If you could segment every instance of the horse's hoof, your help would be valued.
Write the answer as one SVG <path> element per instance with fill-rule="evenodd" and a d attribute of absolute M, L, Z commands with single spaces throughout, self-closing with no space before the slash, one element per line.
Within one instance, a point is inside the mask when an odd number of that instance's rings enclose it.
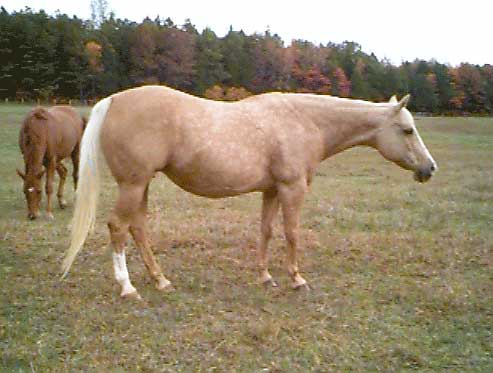
<path fill-rule="evenodd" d="M 292 284 L 292 289 L 298 291 L 309 291 L 313 290 L 311 286 L 306 282 L 299 284 Z"/>
<path fill-rule="evenodd" d="M 263 284 L 264 288 L 268 288 L 270 287 L 275 288 L 279 287 L 278 283 L 274 280 L 271 278 L 262 282 L 262 286 Z"/>
<path fill-rule="evenodd" d="M 59 205 L 60 209 L 65 209 L 67 207 L 67 203 L 65 201 L 61 201 L 60 203 L 59 201 Z"/>
<path fill-rule="evenodd" d="M 278 287 L 278 286 L 277 282 L 273 280 L 272 276 L 270 274 L 267 270 L 263 270 L 259 275 L 258 282 L 266 288 L 269 287 Z"/>
<path fill-rule="evenodd" d="M 142 301 L 142 298 L 139 293 L 135 290 L 135 291 L 128 293 L 121 293 L 121 298 L 131 300 Z"/>
<path fill-rule="evenodd" d="M 297 290 L 307 290 L 307 291 L 311 290 L 311 288 L 309 284 L 308 284 L 306 280 L 297 274 L 293 279 L 292 286 L 291 284 L 292 289 Z"/>
<path fill-rule="evenodd" d="M 293 290 L 300 291 L 311 291 L 313 288 L 307 283 L 302 285 L 296 286 L 293 285 Z"/>
<path fill-rule="evenodd" d="M 156 285 L 155 284 L 157 290 L 162 291 L 169 291 L 173 290 L 173 288 L 170 281 L 163 277 L 164 278 L 160 278 Z"/>
<path fill-rule="evenodd" d="M 54 216 L 53 213 L 49 212 L 46 214 L 47 219 L 52 220 L 54 220 Z"/>

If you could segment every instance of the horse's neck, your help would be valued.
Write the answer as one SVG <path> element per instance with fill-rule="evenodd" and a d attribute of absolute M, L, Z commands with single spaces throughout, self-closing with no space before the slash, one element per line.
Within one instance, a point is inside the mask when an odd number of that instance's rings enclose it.
<path fill-rule="evenodd" d="M 47 144 L 48 140 L 46 128 L 38 129 L 34 131 L 29 127 L 24 134 L 24 152 L 23 150 L 26 167 L 26 172 L 30 171 L 37 172 L 41 168 L 45 155 L 47 148 Z"/>
<path fill-rule="evenodd" d="M 319 129 L 324 138 L 325 150 L 324 159 L 352 147 L 362 145 L 370 145 L 373 138 L 380 125 L 383 123 L 386 111 L 384 105 L 361 101 L 323 96 L 305 95 L 297 95 L 299 99 L 294 100 L 298 111 L 311 120 Z"/>

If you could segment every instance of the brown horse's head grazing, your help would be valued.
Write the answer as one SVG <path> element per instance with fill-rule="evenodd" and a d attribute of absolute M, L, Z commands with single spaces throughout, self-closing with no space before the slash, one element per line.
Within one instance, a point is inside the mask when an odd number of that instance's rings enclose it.
<path fill-rule="evenodd" d="M 46 127 L 45 123 L 48 119 L 48 114 L 43 108 L 35 108 L 28 114 L 23 123 L 20 133 L 19 143 L 25 162 L 25 171 L 24 173 L 17 169 L 18 175 L 23 179 L 24 183 L 23 191 L 26 197 L 28 209 L 28 218 L 32 220 L 39 216 L 39 207 L 42 195 L 41 181 L 46 169 L 43 166 L 43 159 L 47 144 Z"/>

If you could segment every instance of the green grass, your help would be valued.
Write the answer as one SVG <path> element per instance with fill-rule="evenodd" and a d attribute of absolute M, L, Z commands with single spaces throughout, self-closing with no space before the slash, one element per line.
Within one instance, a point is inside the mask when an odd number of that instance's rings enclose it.
<path fill-rule="evenodd" d="M 259 229 L 260 196 L 256 194 L 221 200 L 210 200 L 186 194 L 160 175 L 151 183 L 151 229 L 157 258 L 176 290 L 165 294 L 155 290 L 135 249 L 129 250 L 130 276 L 143 297 L 143 302 L 122 301 L 113 275 L 106 219 L 115 197 L 115 183 L 107 175 L 96 228 L 76 260 L 68 278 L 59 282 L 59 267 L 68 242 L 72 203 L 65 211 L 55 210 L 55 220 L 27 221 L 25 201 L 15 167 L 23 167 L 17 144 L 19 125 L 29 106 L 0 105 L 0 365 L 4 371 L 102 370 L 125 371 L 308 371 L 399 371 L 406 370 L 443 371 L 493 371 L 493 252 L 493 120 L 489 118 L 420 118 L 416 124 L 441 169 L 429 183 L 423 185 L 413 182 L 412 175 L 389 163 L 370 149 L 353 149 L 323 163 L 303 209 L 301 269 L 314 288 L 311 292 L 291 292 L 284 268 L 283 241 L 279 222 L 271 247 L 271 272 L 280 284 L 280 289 L 264 289 L 256 285 L 255 250 Z M 67 183 L 67 201 L 73 200 L 72 183 Z"/>

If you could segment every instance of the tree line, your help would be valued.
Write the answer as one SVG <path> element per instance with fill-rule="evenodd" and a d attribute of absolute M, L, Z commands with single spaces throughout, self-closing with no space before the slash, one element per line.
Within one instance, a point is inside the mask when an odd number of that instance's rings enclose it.
<path fill-rule="evenodd" d="M 223 100 L 236 100 L 254 94 L 271 91 L 308 92 L 377 101 L 384 101 L 394 94 L 401 96 L 410 92 L 413 98 L 409 106 L 414 111 L 441 114 L 473 113 L 478 114 L 493 114 L 493 66 L 489 64 L 481 66 L 465 63 L 453 66 L 433 61 L 416 60 L 395 66 L 387 60 L 380 60 L 373 54 L 365 53 L 356 42 L 331 43 L 316 45 L 306 40 L 294 40 L 287 46 L 278 35 L 269 32 L 249 34 L 232 29 L 223 37 L 218 37 L 209 27 L 199 32 L 188 19 L 183 25 L 177 25 L 170 19 L 146 19 L 139 23 L 109 15 L 96 22 L 58 13 L 54 16 L 27 8 L 9 13 L 3 6 L 0 10 L 0 98 L 36 100 L 96 99 L 127 88 L 145 84 L 162 84 L 201 96 Z"/>

